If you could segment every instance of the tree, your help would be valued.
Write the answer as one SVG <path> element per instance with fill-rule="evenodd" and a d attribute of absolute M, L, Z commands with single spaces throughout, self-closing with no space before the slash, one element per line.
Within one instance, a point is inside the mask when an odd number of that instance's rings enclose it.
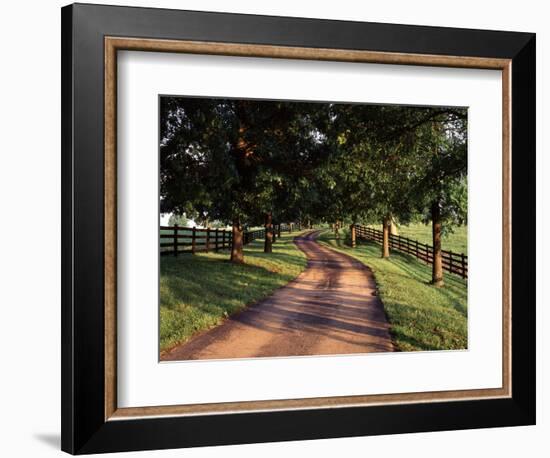
<path fill-rule="evenodd" d="M 161 143 L 160 147 L 161 173 L 161 211 L 184 212 L 196 212 L 201 219 L 219 219 L 225 222 L 231 222 L 233 229 L 233 240 L 231 258 L 234 262 L 242 262 L 242 228 L 240 220 L 244 210 L 241 200 L 237 200 L 237 194 L 244 181 L 239 172 L 243 146 L 239 131 L 239 121 L 235 114 L 234 102 L 221 100 L 169 97 L 162 97 L 161 102 Z"/>
<path fill-rule="evenodd" d="M 336 165 L 333 175 L 338 176 L 339 189 L 338 210 L 349 218 L 351 223 L 352 245 L 354 245 L 354 225 L 360 220 L 375 220 L 383 222 L 383 230 L 382 257 L 389 257 L 389 236 L 392 219 L 396 214 L 405 221 L 410 216 L 412 203 L 407 197 L 406 191 L 410 183 L 410 174 L 408 168 L 412 156 L 403 152 L 403 141 L 401 136 L 391 136 L 396 125 L 402 125 L 404 115 L 402 107 L 363 105 L 335 105 L 334 110 L 333 136 L 334 148 L 341 153 L 335 155 L 341 164 Z"/>
<path fill-rule="evenodd" d="M 286 182 L 293 182 L 307 169 L 311 154 L 321 143 L 316 136 L 314 122 L 321 104 L 223 99 L 199 99 L 171 97 L 161 99 L 161 210 L 165 212 L 195 211 L 204 218 L 215 219 L 231 222 L 233 237 L 231 260 L 237 263 L 243 262 L 243 221 L 255 224 L 265 221 L 267 232 L 265 251 L 271 251 L 272 217 L 277 210 L 274 205 L 279 193 L 289 189 Z"/>
<path fill-rule="evenodd" d="M 454 226 L 465 224 L 467 219 L 467 114 L 465 109 L 455 109 L 449 113 L 436 115 L 428 122 L 416 127 L 416 135 L 419 146 L 418 155 L 423 165 L 418 171 L 415 185 L 411 188 L 411 192 L 416 196 L 419 210 L 424 216 L 425 222 L 432 221 L 433 262 L 432 267 L 432 283 L 436 286 L 443 286 L 442 236 L 446 231 L 452 231 Z"/>
<path fill-rule="evenodd" d="M 230 260 L 237 263 L 243 262 L 243 226 L 247 224 L 263 224 L 266 230 L 264 252 L 271 253 L 275 221 L 327 221 L 333 223 L 335 230 L 349 223 L 354 246 L 354 225 L 359 222 L 382 222 L 383 231 L 382 256 L 388 258 L 391 226 L 395 220 L 405 224 L 419 213 L 433 224 L 434 265 L 433 284 L 442 285 L 441 234 L 466 219 L 466 109 L 442 107 L 416 107 L 302 102 L 162 97 L 161 105 L 161 211 L 177 214 L 189 214 L 206 223 L 217 221 L 232 225 L 233 241 Z"/>
<path fill-rule="evenodd" d="M 264 253 L 272 253 L 272 246 L 274 234 L 273 233 L 273 229 L 272 212 L 268 211 L 265 216 L 265 230 Z"/>
<path fill-rule="evenodd" d="M 189 221 L 187 218 L 185 212 L 183 215 L 179 215 L 173 214 L 170 217 L 168 222 L 169 226 L 173 226 L 177 225 L 181 227 L 187 227 L 189 223 Z"/>
<path fill-rule="evenodd" d="M 432 281 L 434 285 L 442 285 L 441 235 L 445 228 L 450 231 L 455 224 L 464 224 L 467 210 L 466 196 L 467 146 L 466 124 L 467 114 L 465 109 L 449 107 L 383 107 L 378 117 L 378 126 L 371 126 L 371 132 L 375 132 L 369 142 L 378 145 L 378 153 L 371 165 L 379 171 L 376 187 L 378 208 L 383 220 L 383 239 L 382 256 L 389 256 L 389 236 L 394 216 L 402 223 L 408 223 L 418 211 L 430 216 L 432 223 L 434 257 Z"/>

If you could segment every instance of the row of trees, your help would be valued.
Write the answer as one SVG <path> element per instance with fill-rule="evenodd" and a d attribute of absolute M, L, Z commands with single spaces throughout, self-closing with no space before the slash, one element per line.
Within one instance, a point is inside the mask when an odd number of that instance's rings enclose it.
<path fill-rule="evenodd" d="M 417 217 L 432 221 L 434 253 L 433 284 L 442 285 L 441 236 L 443 231 L 466 222 L 467 206 L 467 109 L 450 107 L 419 107 L 329 103 L 162 97 L 160 122 L 161 144 L 161 212 L 197 214 L 204 219 L 225 221 L 232 225 L 233 236 L 232 261 L 238 263 L 244 260 L 242 246 L 243 224 L 264 224 L 267 232 L 265 251 L 270 253 L 273 221 L 344 222 L 351 225 L 354 239 L 353 224 L 381 222 L 384 230 L 383 257 L 389 256 L 389 233 L 392 219 L 405 223 Z"/>

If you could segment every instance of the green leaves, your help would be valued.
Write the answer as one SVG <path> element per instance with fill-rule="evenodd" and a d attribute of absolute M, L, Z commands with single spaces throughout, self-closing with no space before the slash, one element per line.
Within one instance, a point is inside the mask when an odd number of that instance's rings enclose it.
<path fill-rule="evenodd" d="M 262 224 L 265 212 L 272 211 L 274 221 L 312 219 L 318 221 L 342 220 L 375 222 L 390 212 L 403 223 L 426 213 L 434 199 L 441 200 L 443 220 L 450 225 L 465 223 L 467 210 L 467 110 L 462 108 L 393 106 L 355 104 L 172 97 L 162 97 L 160 104 L 160 161 L 161 211 L 192 214 L 228 222 L 236 214 L 249 224 Z"/>

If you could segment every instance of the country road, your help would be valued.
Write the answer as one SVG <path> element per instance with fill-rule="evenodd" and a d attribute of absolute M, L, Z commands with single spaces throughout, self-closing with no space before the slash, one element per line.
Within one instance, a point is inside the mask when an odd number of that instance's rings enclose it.
<path fill-rule="evenodd" d="M 376 293 L 374 278 L 370 270 L 357 260 L 319 244 L 315 241 L 320 231 L 313 231 L 295 238 L 295 243 L 308 257 L 308 267 L 294 280 L 265 299 L 230 318 L 219 326 L 193 337 L 187 342 L 162 355 L 161 360 L 166 361 L 197 359 L 213 359 L 344 354 L 394 351 L 389 332 L 389 326 L 380 300 Z"/>

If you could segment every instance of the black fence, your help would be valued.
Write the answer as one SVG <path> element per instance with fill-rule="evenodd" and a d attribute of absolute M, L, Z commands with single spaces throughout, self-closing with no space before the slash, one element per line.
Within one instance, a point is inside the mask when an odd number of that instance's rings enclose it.
<path fill-rule="evenodd" d="M 160 255 L 177 255 L 181 253 L 190 253 L 216 251 L 232 248 L 232 229 L 208 228 L 196 228 L 180 227 L 176 225 L 174 226 L 160 226 Z M 273 225 L 273 241 L 280 237 L 282 232 L 290 232 L 301 229 L 300 223 L 286 223 Z M 252 230 L 244 231 L 243 236 L 243 244 L 246 245 L 257 239 L 265 239 L 265 229 Z"/>
<path fill-rule="evenodd" d="M 433 246 L 421 242 L 397 235 L 390 234 L 389 239 L 389 248 L 412 255 L 428 264 L 433 264 Z M 442 261 L 443 269 L 447 271 L 458 275 L 466 279 L 468 275 L 468 256 L 462 253 L 455 253 L 451 251 L 442 250 Z M 355 225 L 357 238 L 374 241 L 381 244 L 383 243 L 383 231 L 360 225 Z"/>

